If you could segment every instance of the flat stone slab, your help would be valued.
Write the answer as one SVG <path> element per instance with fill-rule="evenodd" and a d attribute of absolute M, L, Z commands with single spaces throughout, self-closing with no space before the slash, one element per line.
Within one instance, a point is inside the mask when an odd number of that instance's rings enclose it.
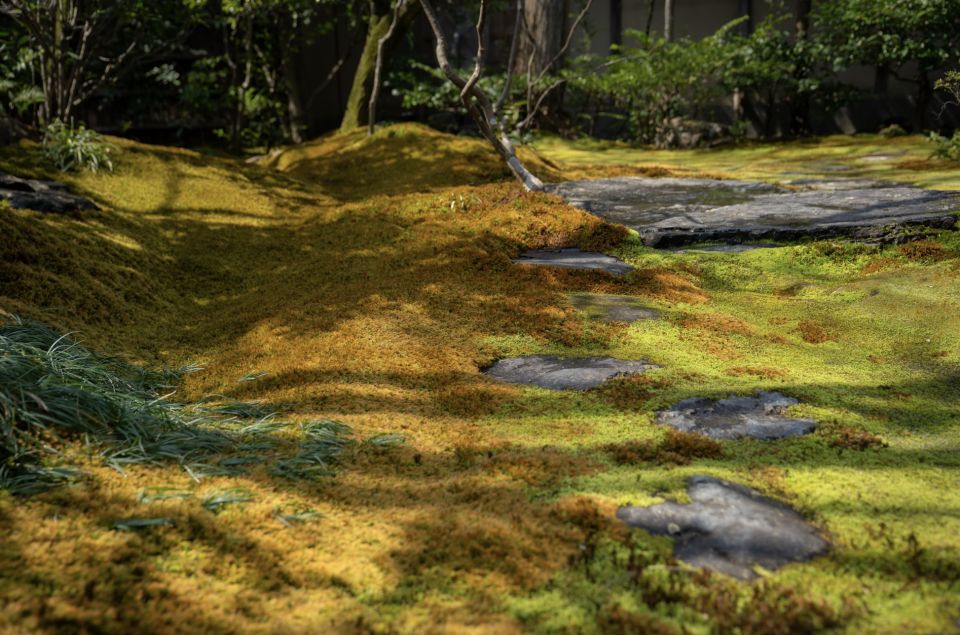
<path fill-rule="evenodd" d="M 608 357 L 565 358 L 552 355 L 532 355 L 499 360 L 484 372 L 487 376 L 513 384 L 531 385 L 553 390 L 587 390 L 597 386 L 616 376 L 642 373 L 659 367 L 646 361 L 625 360 Z"/>
<path fill-rule="evenodd" d="M 659 312 L 646 306 L 636 298 L 629 296 L 583 293 L 575 293 L 570 295 L 571 301 L 575 308 L 583 312 L 591 319 L 608 322 L 622 322 L 631 323 L 641 320 L 655 319 L 659 317 Z"/>
<path fill-rule="evenodd" d="M 734 396 L 719 400 L 703 398 L 693 398 L 682 400 L 667 410 L 658 412 L 656 418 L 658 424 L 667 425 L 681 431 L 701 434 L 716 439 L 736 439 L 746 437 L 763 440 L 771 440 L 808 434 L 814 431 L 816 425 L 813 420 L 789 417 L 784 414 L 786 409 L 800 402 L 777 392 L 760 392 L 757 397 Z"/>
<path fill-rule="evenodd" d="M 614 257 L 599 253 L 582 251 L 574 248 L 556 250 L 532 250 L 521 253 L 518 259 L 513 260 L 514 264 L 546 266 L 586 270 L 601 270 L 616 276 L 624 275 L 635 270 L 632 266 Z"/>
<path fill-rule="evenodd" d="M 671 501 L 647 507 L 626 506 L 618 510 L 617 517 L 629 526 L 643 529 L 651 533 L 675 537 L 674 552 L 677 558 L 692 565 L 746 580 L 758 577 L 755 566 L 773 571 L 793 562 L 806 561 L 827 552 L 831 546 L 799 514 L 787 505 L 763 496 L 749 488 L 707 476 L 694 476 L 688 482 L 688 493 L 692 502 L 685 505 Z"/>
<path fill-rule="evenodd" d="M 31 179 L 23 179 L 0 171 L 0 198 L 7 200 L 11 207 L 49 213 L 72 213 L 85 210 L 95 210 L 99 209 L 93 202 L 81 196 L 70 193 L 67 185 L 61 183 Z"/>
<path fill-rule="evenodd" d="M 878 230 L 892 226 L 923 225 L 948 228 L 956 225 L 957 219 L 952 213 L 960 211 L 960 195 L 954 192 L 927 190 L 907 185 L 859 179 L 798 179 L 791 182 L 792 189 L 761 183 L 731 180 L 630 177 L 574 181 L 549 186 L 549 191 L 560 195 L 572 204 L 612 222 L 637 230 L 646 246 L 666 247 L 699 242 L 748 242 L 762 240 L 793 240 L 803 237 L 818 238 L 843 235 L 874 238 Z"/>

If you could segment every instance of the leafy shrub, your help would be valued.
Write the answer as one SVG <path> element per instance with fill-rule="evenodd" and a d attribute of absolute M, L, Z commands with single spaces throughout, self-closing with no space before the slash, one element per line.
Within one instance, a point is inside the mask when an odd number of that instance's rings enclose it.
<path fill-rule="evenodd" d="M 44 153 L 60 170 L 65 172 L 77 169 L 85 169 L 95 173 L 103 170 L 112 171 L 114 166 L 110 157 L 112 149 L 100 134 L 81 125 L 76 127 L 57 121 L 47 126 L 43 140 Z"/>
<path fill-rule="evenodd" d="M 932 153 L 931 157 L 941 159 L 955 161 L 960 161 L 960 131 L 955 131 L 952 137 L 947 137 L 940 135 L 935 132 L 930 133 L 929 140 L 935 147 Z"/>
<path fill-rule="evenodd" d="M 904 136 L 907 134 L 906 130 L 901 126 L 897 124 L 892 124 L 885 127 L 880 130 L 879 133 L 882 137 L 887 138 L 894 138 Z"/>

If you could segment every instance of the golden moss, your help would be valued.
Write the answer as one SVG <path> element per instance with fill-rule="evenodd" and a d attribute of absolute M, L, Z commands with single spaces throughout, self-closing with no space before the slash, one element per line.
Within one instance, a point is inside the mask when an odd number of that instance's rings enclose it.
<path fill-rule="evenodd" d="M 0 632 L 580 632 L 687 625 L 692 632 L 835 628 L 871 632 L 948 631 L 955 612 L 957 423 L 955 377 L 960 328 L 960 285 L 954 260 L 908 254 L 834 246 L 801 246 L 739 254 L 672 254 L 619 243 L 625 233 L 548 195 L 522 193 L 483 144 L 403 124 L 363 136 L 332 136 L 273 157 L 281 172 L 200 154 L 119 141 L 119 173 L 62 177 L 105 209 L 79 220 L 0 209 L 0 308 L 78 330 L 98 349 L 156 363 L 202 363 L 177 396 L 188 400 L 210 394 L 286 406 L 291 420 L 334 418 L 352 425 L 359 442 L 335 480 L 293 483 L 256 466 L 248 475 L 192 481 L 174 465 L 132 468 L 122 477 L 88 457 L 89 476 L 73 486 L 25 501 L 0 496 Z M 625 531 L 613 515 L 619 504 L 682 496 L 685 477 L 705 472 L 748 484 L 789 500 L 831 535 L 836 549 L 824 559 L 782 570 L 762 590 L 687 571 L 670 558 L 670 541 Z M 689 159 L 689 170 L 720 173 L 737 163 L 765 175 L 826 159 L 855 162 L 879 144 L 868 138 L 662 156 L 615 144 L 601 161 L 577 145 L 525 156 L 547 178 L 666 170 Z M 771 386 L 802 399 L 797 414 L 836 424 L 808 437 L 771 444 L 716 443 L 652 426 L 652 412 L 686 397 L 745 393 Z M 664 368 L 646 378 L 625 378 L 588 393 L 552 392 L 494 383 L 478 371 L 495 356 L 540 353 L 648 358 Z M 510 261 L 524 248 L 572 245 L 613 250 L 638 269 L 630 276 L 513 266 Z M 607 328 L 582 319 L 568 305 L 571 290 L 643 297 L 666 318 Z M 45 175 L 35 146 L 0 149 L 2 169 Z M 212 515 L 198 504 L 204 494 L 243 486 L 255 500 Z M 789 332 L 806 320 L 845 344 L 812 346 L 768 333 L 772 326 Z M 138 490 L 159 485 L 188 490 L 191 499 L 139 504 Z M 174 525 L 129 533 L 110 530 L 115 519 L 169 517 Z M 361 441 L 383 432 L 403 433 L 406 445 L 386 451 Z M 286 527 L 275 517 L 279 509 L 322 513 L 318 520 Z M 864 276 L 859 271 L 875 257 L 891 257 L 903 265 Z M 956 239 L 946 235 L 931 240 L 948 252 L 957 251 Z M 897 149 L 916 155 L 917 139 L 896 140 Z M 910 173 L 926 182 L 955 175 Z M 252 372 L 268 373 L 257 381 L 237 381 Z"/>

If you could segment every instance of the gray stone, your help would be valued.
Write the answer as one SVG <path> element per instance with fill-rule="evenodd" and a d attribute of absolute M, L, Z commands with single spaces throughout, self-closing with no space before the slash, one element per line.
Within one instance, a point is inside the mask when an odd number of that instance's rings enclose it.
<path fill-rule="evenodd" d="M 814 431 L 816 425 L 813 420 L 789 417 L 784 414 L 786 409 L 800 402 L 777 392 L 760 392 L 757 397 L 746 397 L 734 396 L 716 401 L 705 398 L 689 398 L 679 402 L 669 409 L 657 413 L 656 422 L 684 432 L 698 433 L 716 439 L 735 439 L 745 437 L 763 440 L 771 440 L 808 434 Z"/>
<path fill-rule="evenodd" d="M 518 259 L 512 261 L 516 264 L 545 266 L 587 270 L 600 270 L 618 276 L 627 274 L 634 270 L 632 266 L 616 258 L 599 253 L 586 252 L 573 248 L 554 250 L 532 250 L 522 253 Z"/>
<path fill-rule="evenodd" d="M 688 482 L 688 493 L 692 502 L 684 506 L 672 501 L 647 507 L 626 506 L 618 510 L 617 517 L 629 526 L 643 529 L 653 534 L 673 536 L 676 558 L 693 565 L 747 580 L 757 577 L 756 566 L 773 571 L 793 562 L 807 561 L 828 551 L 831 545 L 818 535 L 817 531 L 789 506 L 761 495 L 752 489 L 707 476 L 694 476 Z"/>
<path fill-rule="evenodd" d="M 571 302 L 578 310 L 582 311 L 591 319 L 609 322 L 624 322 L 631 323 L 641 320 L 654 319 L 660 316 L 656 310 L 647 307 L 636 298 L 629 296 L 583 293 L 575 293 L 570 295 Z"/>
<path fill-rule="evenodd" d="M 658 367 L 645 361 L 624 360 L 608 357 L 564 358 L 552 355 L 532 355 L 499 360 L 484 372 L 488 376 L 510 383 L 536 386 L 554 390 L 586 390 L 597 386 L 614 377 L 621 375 L 642 373 Z"/>
<path fill-rule="evenodd" d="M 790 182 L 791 189 L 760 183 L 730 180 L 629 177 L 567 182 L 550 186 L 549 190 L 564 197 L 569 202 L 609 221 L 622 224 L 637 231 L 647 246 L 666 247 L 701 242 L 748 242 L 762 240 L 784 240 L 805 237 L 823 238 L 842 235 L 879 240 L 896 229 L 911 225 L 951 228 L 958 222 L 954 212 L 960 211 L 960 197 L 954 192 L 928 190 L 906 185 L 858 179 L 800 179 Z"/>
<path fill-rule="evenodd" d="M 61 183 L 31 179 L 23 179 L 0 171 L 0 197 L 8 201 L 11 207 L 49 213 L 74 213 L 79 211 L 100 209 L 88 199 L 78 195 L 70 193 L 67 185 Z"/>

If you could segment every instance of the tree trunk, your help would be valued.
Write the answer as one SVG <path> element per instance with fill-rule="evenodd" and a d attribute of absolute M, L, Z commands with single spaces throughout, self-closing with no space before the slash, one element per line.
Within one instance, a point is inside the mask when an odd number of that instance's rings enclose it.
<path fill-rule="evenodd" d="M 436 56 L 439 67 L 445 75 L 461 92 L 461 99 L 483 135 L 500 155 L 515 176 L 528 191 L 543 191 L 543 182 L 530 172 L 518 158 L 512 143 L 504 128 L 502 121 L 496 114 L 490 98 L 476 85 L 481 75 L 484 61 L 483 30 L 486 6 L 484 0 L 480 4 L 480 16 L 477 24 L 478 42 L 477 60 L 474 71 L 468 80 L 460 76 L 449 61 L 447 40 L 431 0 L 419 0 L 436 40 Z"/>
<path fill-rule="evenodd" d="M 675 35 L 674 31 L 675 19 L 675 0 L 665 0 L 664 7 L 664 39 L 669 42 L 674 40 Z"/>
<path fill-rule="evenodd" d="M 568 2 L 564 0 L 524 0 L 524 35 L 521 39 L 519 53 L 514 63 L 513 73 L 531 75 L 535 77 L 559 54 L 563 45 Z"/>
<path fill-rule="evenodd" d="M 621 46 L 623 41 L 623 5 L 622 0 L 611 0 L 610 7 L 610 40 L 612 45 Z"/>
<path fill-rule="evenodd" d="M 914 117 L 915 121 L 915 132 L 922 132 L 926 126 L 926 116 L 930 106 L 933 96 L 933 90 L 927 69 L 921 69 L 917 75 L 918 88 L 916 108 Z"/>
<path fill-rule="evenodd" d="M 811 102 L 809 93 L 798 94 L 796 100 L 791 109 L 791 133 L 796 136 L 800 136 L 810 133 L 810 122 Z M 813 0 L 798 0 L 795 27 L 795 36 L 797 44 L 809 40 L 810 22 Z M 794 76 L 798 79 L 805 79 L 810 75 L 811 69 L 804 64 L 798 64 Z"/>
<path fill-rule="evenodd" d="M 373 84 L 379 41 L 388 32 L 391 22 L 391 13 L 389 9 L 385 10 L 376 3 L 371 1 L 371 11 L 365 43 L 354 77 L 340 128 L 340 132 L 348 132 L 365 124 L 368 119 L 368 106 Z"/>

